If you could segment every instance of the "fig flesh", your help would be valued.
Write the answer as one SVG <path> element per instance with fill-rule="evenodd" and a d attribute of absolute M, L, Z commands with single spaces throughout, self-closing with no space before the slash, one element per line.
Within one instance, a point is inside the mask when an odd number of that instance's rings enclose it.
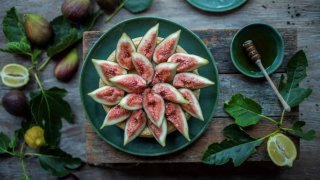
<path fill-rule="evenodd" d="M 188 89 L 184 88 L 180 89 L 179 90 L 183 96 L 183 97 L 189 101 L 189 104 L 181 104 L 182 109 L 191 115 L 192 116 L 202 121 L 204 121 L 204 120 L 201 108 L 197 98 L 196 97 L 192 91 Z"/>
<path fill-rule="evenodd" d="M 143 55 L 149 60 L 151 60 L 153 54 L 157 43 L 157 39 L 158 35 L 159 24 L 156 24 L 156 25 L 149 29 L 145 35 L 143 37 L 138 46 L 137 51 L 139 53 Z"/>
<path fill-rule="evenodd" d="M 188 124 L 184 113 L 180 106 L 177 104 L 172 103 L 168 102 L 170 103 L 166 103 L 165 108 L 166 106 L 166 119 L 173 124 L 174 127 L 189 141 L 190 141 L 189 135 Z"/>
<path fill-rule="evenodd" d="M 164 119 L 162 124 L 161 127 L 158 127 L 154 125 L 152 121 L 148 120 L 147 123 L 148 128 L 149 128 L 152 133 L 154 137 L 158 142 L 161 146 L 165 147 L 166 145 L 167 128 L 167 120 Z"/>
<path fill-rule="evenodd" d="M 126 145 L 137 137 L 138 137 L 145 127 L 147 123 L 147 118 L 143 110 L 141 108 L 140 110 L 134 111 L 129 118 L 126 123 L 124 137 L 124 145 Z"/>
<path fill-rule="evenodd" d="M 125 120 L 131 115 L 131 111 L 124 109 L 121 106 L 117 105 L 110 109 L 110 110 L 107 114 L 102 125 L 100 129 L 105 128 L 103 127 L 108 126 L 116 124 Z"/>
<path fill-rule="evenodd" d="M 174 53 L 168 60 L 168 62 L 178 63 L 177 72 L 179 73 L 183 72 L 192 71 L 200 67 L 209 63 L 209 61 L 201 57 L 195 55 L 183 53 Z"/>
<path fill-rule="evenodd" d="M 146 81 L 140 76 L 136 74 L 124 74 L 126 75 L 121 75 L 115 76 L 109 79 L 110 82 L 117 87 L 129 93 L 142 93 L 145 89 L 147 86 Z"/>
<path fill-rule="evenodd" d="M 175 75 L 173 82 L 173 86 L 177 88 L 183 88 L 194 89 L 198 89 L 210 86 L 214 84 L 214 82 L 213 82 L 208 79 L 193 73 L 180 73 Z"/>
<path fill-rule="evenodd" d="M 110 86 L 104 86 L 88 94 L 90 96 L 97 102 L 106 105 L 115 105 L 119 103 L 120 101 L 124 96 L 125 92 L 122 90 L 118 88 Z"/>
<path fill-rule="evenodd" d="M 160 95 L 153 93 L 152 93 L 150 89 L 146 89 L 143 95 L 143 107 L 149 119 L 156 127 L 160 127 L 163 122 L 164 118 L 165 110 L 165 104 L 163 99 Z"/>
<path fill-rule="evenodd" d="M 92 59 L 92 61 L 96 70 L 97 71 L 99 76 L 103 82 L 109 85 L 111 85 L 111 83 L 109 81 L 110 78 L 114 77 L 114 76 L 127 74 L 127 71 L 118 65 L 117 63 L 109 61 L 104 60 L 100 60 Z"/>
<path fill-rule="evenodd" d="M 119 103 L 120 106 L 125 109 L 130 110 L 137 110 L 142 108 L 142 100 L 143 96 L 140 94 L 127 94 Z"/>
<path fill-rule="evenodd" d="M 158 64 L 155 68 L 155 73 L 153 79 L 151 83 L 151 85 L 154 85 L 158 83 L 167 83 L 171 82 L 176 74 L 176 70 L 178 65 L 177 63 L 160 63 L 162 64 Z"/>
<path fill-rule="evenodd" d="M 147 84 L 149 84 L 152 80 L 154 75 L 154 71 L 152 63 L 143 55 L 142 54 L 133 52 L 132 55 L 132 61 L 135 68 L 138 74 L 144 79 L 145 79 Z"/>
<path fill-rule="evenodd" d="M 171 34 L 167 37 L 161 42 L 157 46 L 155 49 L 153 56 L 153 61 L 157 63 L 157 64 L 162 63 L 167 61 L 168 59 L 176 50 L 180 36 L 181 29 L 176 32 Z"/>
<path fill-rule="evenodd" d="M 167 83 L 159 83 L 154 86 L 153 85 L 152 92 L 153 92 L 160 95 L 161 96 L 166 100 L 169 101 L 176 103 L 183 104 L 188 104 L 189 102 L 189 101 L 185 99 L 181 93 L 174 87 L 171 85 Z"/>
<path fill-rule="evenodd" d="M 132 57 L 131 57 L 133 52 L 136 52 L 136 49 L 134 43 L 133 43 L 131 38 L 125 33 L 123 33 L 117 44 L 116 55 L 116 59 L 119 65 L 124 68 L 128 70 L 132 70 L 133 68 Z"/>

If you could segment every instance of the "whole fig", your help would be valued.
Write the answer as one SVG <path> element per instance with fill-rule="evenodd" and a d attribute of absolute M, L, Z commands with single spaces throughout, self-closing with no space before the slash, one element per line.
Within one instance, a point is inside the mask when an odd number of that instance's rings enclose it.
<path fill-rule="evenodd" d="M 61 7 L 62 14 L 67 18 L 72 21 L 79 22 L 82 20 L 84 20 L 90 13 L 91 6 L 90 1 L 91 0 L 64 0 L 64 1 Z"/>
<path fill-rule="evenodd" d="M 100 8 L 106 12 L 107 13 L 111 13 L 116 9 L 119 4 L 119 0 L 96 0 L 96 1 Z"/>
<path fill-rule="evenodd" d="M 79 62 L 78 58 L 77 49 L 75 48 L 69 52 L 61 61 L 59 61 L 55 68 L 54 73 L 55 77 L 59 80 L 65 82 L 69 82 L 76 72 L 78 68 Z"/>
<path fill-rule="evenodd" d="M 49 22 L 44 18 L 43 17 L 36 14 L 29 13 L 24 15 L 25 19 L 25 30 L 28 38 L 33 44 L 41 46 L 45 45 L 51 38 L 52 36 L 52 29 Z"/>
<path fill-rule="evenodd" d="M 26 117 L 28 115 L 29 111 L 29 107 L 27 98 L 24 93 L 18 90 L 12 90 L 4 95 L 2 99 L 2 104 L 6 111 L 13 115 L 18 116 Z"/>

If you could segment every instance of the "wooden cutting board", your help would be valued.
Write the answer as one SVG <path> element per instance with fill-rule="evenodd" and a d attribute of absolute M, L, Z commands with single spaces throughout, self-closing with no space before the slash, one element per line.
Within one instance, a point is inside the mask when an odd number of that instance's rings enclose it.
<path fill-rule="evenodd" d="M 218 106 L 213 120 L 203 135 L 195 142 L 186 148 L 178 152 L 169 155 L 157 157 L 140 157 L 124 153 L 114 148 L 102 140 L 94 131 L 91 127 L 88 121 L 85 121 L 86 151 L 87 163 L 95 165 L 101 165 L 121 163 L 180 163 L 201 162 L 201 158 L 208 145 L 214 142 L 219 142 L 223 140 L 222 129 L 227 125 L 232 123 L 232 119 L 223 111 L 223 102 L 230 99 L 233 94 L 237 93 L 241 93 L 259 102 L 263 107 L 263 114 L 276 118 L 280 116 L 282 110 L 276 98 L 275 94 L 264 79 L 255 79 L 249 78 L 239 73 L 232 64 L 229 53 L 230 44 L 233 36 L 237 31 L 237 29 L 209 29 L 207 30 L 195 30 L 194 32 L 203 40 L 214 56 L 219 71 L 220 87 L 220 96 L 218 102 Z M 285 56 L 283 65 L 270 77 L 276 82 L 279 80 L 281 73 L 285 72 L 286 65 L 289 59 L 297 50 L 297 29 L 289 29 L 278 29 L 282 35 L 285 43 Z M 83 39 L 83 57 L 85 57 L 94 43 L 102 34 L 102 32 L 96 31 L 84 32 Z M 248 129 L 249 133 L 255 137 L 261 137 L 269 133 L 275 129 L 274 125 L 266 121 L 262 120 L 261 124 Z M 265 144 L 260 147 L 255 155 L 248 160 L 250 161 L 269 161 L 268 155 L 265 149 Z M 299 108 L 294 108 L 291 113 L 288 113 L 285 119 L 285 124 L 290 126 L 294 120 L 298 118 L 299 114 Z M 299 140 L 296 138 L 292 138 L 297 145 L 299 153 Z"/>

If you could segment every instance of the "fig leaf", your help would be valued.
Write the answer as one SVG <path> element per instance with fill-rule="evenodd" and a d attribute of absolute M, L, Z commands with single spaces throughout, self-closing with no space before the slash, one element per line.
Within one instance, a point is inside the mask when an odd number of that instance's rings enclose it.
<path fill-rule="evenodd" d="M 7 153 L 9 148 L 10 148 L 10 140 L 8 136 L 1 132 L 0 133 L 0 154 L 2 154 Z"/>
<path fill-rule="evenodd" d="M 262 108 L 258 103 L 251 99 L 246 97 L 241 94 L 236 94 L 232 96 L 231 100 L 224 103 L 224 108 L 227 113 L 234 118 L 236 123 L 240 126 L 245 127 L 251 125 L 257 124 L 261 118 Z"/>
<path fill-rule="evenodd" d="M 308 62 L 305 54 L 303 50 L 299 50 L 289 61 L 287 67 L 287 76 L 286 80 L 282 74 L 279 85 L 279 90 L 283 97 L 289 105 L 290 107 L 294 107 L 298 105 L 313 92 L 310 88 L 303 88 L 299 87 L 299 83 L 304 79 L 305 79 L 307 75 L 306 73 L 306 69 L 308 65 Z"/>
<path fill-rule="evenodd" d="M 75 169 L 80 167 L 82 163 L 81 159 L 72 157 L 71 155 L 65 152 L 58 148 L 51 149 L 47 148 L 42 148 L 44 149 L 40 149 L 40 154 L 38 157 L 41 167 L 50 172 L 54 176 L 62 177 L 68 175 L 69 173 L 68 169 Z"/>
<path fill-rule="evenodd" d="M 46 142 L 51 146 L 55 146 L 59 144 L 60 136 L 60 130 L 62 126 L 61 118 L 63 118 L 69 122 L 72 122 L 73 117 L 69 103 L 63 99 L 66 96 L 67 92 L 66 90 L 57 88 L 58 87 L 54 87 L 48 90 L 43 90 L 38 92 L 34 92 L 30 94 L 31 99 L 30 104 L 32 115 L 37 124 L 44 127 L 45 133 L 44 132 Z"/>
<path fill-rule="evenodd" d="M 52 57 L 62 52 L 82 39 L 82 35 L 84 31 L 90 30 L 93 26 L 97 19 L 102 13 L 101 11 L 96 11 L 93 15 L 89 16 L 83 24 L 75 25 L 74 25 L 67 19 L 63 16 L 59 16 L 52 20 L 50 23 L 52 27 L 54 35 L 54 38 L 52 44 L 48 47 L 47 51 L 47 55 L 48 57 Z"/>
<path fill-rule="evenodd" d="M 223 133 L 228 139 L 225 140 L 220 143 L 214 143 L 209 146 L 202 159 L 204 163 L 209 164 L 215 165 L 219 165 L 226 164 L 231 158 L 235 167 L 239 166 L 251 155 L 256 152 L 256 147 L 260 145 L 264 141 L 261 139 L 255 139 L 251 137 L 246 133 L 238 126 L 236 124 L 232 124 L 224 128 Z"/>
<path fill-rule="evenodd" d="M 302 128 L 306 123 L 303 121 L 297 121 L 293 124 L 292 128 L 293 129 L 288 131 L 288 132 L 293 135 L 297 136 L 305 140 L 311 140 L 315 139 L 316 135 L 315 131 L 316 130 L 312 129 L 306 132 L 303 131 Z"/>
<path fill-rule="evenodd" d="M 20 17 L 14 6 L 10 10 L 8 10 L 4 18 L 2 23 L 3 25 L 3 31 L 6 38 L 8 42 L 7 43 L 4 48 L 0 48 L 0 51 L 7 52 L 7 53 L 20 54 L 31 56 L 33 58 L 35 58 L 40 54 L 38 49 L 33 50 L 31 49 L 31 45 L 27 38 L 23 24 Z"/>

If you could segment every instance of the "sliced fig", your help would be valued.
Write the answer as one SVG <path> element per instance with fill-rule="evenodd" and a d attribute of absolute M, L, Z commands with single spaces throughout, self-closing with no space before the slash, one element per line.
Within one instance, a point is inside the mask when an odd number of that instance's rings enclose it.
<path fill-rule="evenodd" d="M 136 52 L 132 53 L 132 61 L 135 68 L 137 72 L 142 78 L 146 80 L 147 84 L 149 84 L 152 80 L 154 75 L 154 71 L 152 63 L 143 55 L 139 53 L 134 53 Z"/>
<path fill-rule="evenodd" d="M 189 102 L 189 101 L 185 99 L 181 93 L 174 87 L 171 85 L 167 83 L 159 83 L 152 87 L 152 92 L 156 93 L 163 97 L 163 99 L 176 103 L 183 104 L 188 104 Z"/>
<path fill-rule="evenodd" d="M 110 86 L 104 86 L 88 94 L 90 96 L 97 102 L 106 105 L 114 105 L 118 104 L 123 97 L 124 97 L 125 93 L 124 91 L 118 88 Z"/>
<path fill-rule="evenodd" d="M 154 93 L 152 93 L 150 89 L 146 89 L 143 95 L 143 107 L 147 115 L 147 116 L 155 126 L 160 127 L 163 121 L 165 112 L 165 106 L 163 98 L 159 95 Z"/>
<path fill-rule="evenodd" d="M 124 137 L 124 145 L 128 144 L 130 142 L 140 135 L 140 134 L 146 126 L 147 120 L 147 118 L 143 110 L 141 109 L 142 110 L 134 111 L 129 118 L 126 123 Z"/>
<path fill-rule="evenodd" d="M 131 111 L 124 109 L 121 106 L 117 105 L 110 109 L 110 110 L 107 114 L 101 127 L 101 129 L 106 126 L 108 126 L 116 124 L 125 120 L 131 115 Z"/>
<path fill-rule="evenodd" d="M 125 74 L 127 75 L 123 75 L 115 76 L 109 79 L 110 82 L 117 87 L 129 93 L 142 93 L 147 86 L 146 81 L 140 76 L 136 74 Z"/>
<path fill-rule="evenodd" d="M 176 74 L 176 70 L 178 65 L 177 63 L 160 63 L 162 64 L 158 64 L 155 68 L 155 74 L 152 81 L 151 85 L 154 85 L 158 83 L 169 82 L 171 82 Z"/>
<path fill-rule="evenodd" d="M 137 110 L 142 108 L 142 97 L 144 97 L 140 94 L 128 94 L 120 101 L 119 105 L 123 108 L 129 110 Z"/>
<path fill-rule="evenodd" d="M 200 120 L 204 121 L 204 120 L 201 108 L 199 104 L 198 100 L 192 91 L 188 89 L 184 88 L 180 89 L 179 90 L 183 96 L 183 97 L 189 101 L 189 104 L 181 104 L 182 109 L 194 117 Z"/>
<path fill-rule="evenodd" d="M 131 38 L 125 33 L 123 33 L 117 44 L 116 55 L 116 59 L 119 65 L 124 68 L 128 70 L 132 70 L 133 68 L 132 60 L 131 56 L 132 52 L 135 52 L 136 50 L 134 43 L 133 43 Z"/>
<path fill-rule="evenodd" d="M 173 84 L 176 88 L 180 88 L 197 89 L 202 88 L 213 85 L 215 83 L 209 80 L 210 79 L 205 78 L 193 73 L 179 73 L 174 77 Z"/>
<path fill-rule="evenodd" d="M 158 64 L 164 62 L 166 62 L 171 55 L 176 51 L 177 46 L 180 36 L 181 29 L 176 32 L 171 34 L 167 37 L 159 44 L 157 46 L 155 49 L 153 56 L 153 61 L 157 63 Z"/>
<path fill-rule="evenodd" d="M 164 120 L 161 126 L 162 127 L 158 127 L 154 125 L 152 121 L 148 120 L 147 123 L 148 127 L 157 141 L 158 141 L 161 146 L 165 147 L 166 145 L 167 128 L 167 122 L 164 118 Z"/>
<path fill-rule="evenodd" d="M 174 127 L 189 141 L 190 141 L 189 135 L 188 124 L 184 113 L 180 106 L 177 104 L 171 103 L 169 102 L 165 104 L 166 110 L 166 119 L 170 122 L 171 122 Z"/>
<path fill-rule="evenodd" d="M 105 60 L 102 60 L 92 59 L 92 61 L 96 70 L 98 73 L 103 82 L 110 85 L 110 83 L 108 80 L 113 77 L 119 75 L 127 74 L 127 71 L 117 64 L 117 63 Z"/>
<path fill-rule="evenodd" d="M 175 53 L 168 59 L 168 63 L 169 62 L 179 63 L 177 70 L 178 73 L 190 71 L 194 70 L 200 67 L 209 63 L 209 61 L 201 57 L 195 55 L 183 53 Z"/>
<path fill-rule="evenodd" d="M 158 34 L 159 24 L 156 24 L 156 25 L 149 29 L 145 35 L 143 37 L 138 46 L 137 51 L 139 53 L 143 55 L 149 60 L 151 60 L 152 56 L 154 52 L 155 46 L 156 48 Z"/>

